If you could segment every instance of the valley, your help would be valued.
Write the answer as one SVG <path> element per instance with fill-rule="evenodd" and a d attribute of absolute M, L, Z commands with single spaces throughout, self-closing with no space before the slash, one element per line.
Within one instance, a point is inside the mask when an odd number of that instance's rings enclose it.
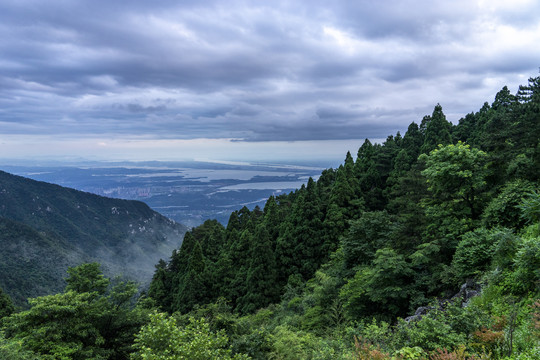
<path fill-rule="evenodd" d="M 0 171 L 0 275 L 0 287 L 8 293 L 18 305 L 24 306 L 27 298 L 51 294 L 64 288 L 67 268 L 89 262 L 99 262 L 105 274 L 113 277 L 118 276 L 135 281 L 143 287 L 149 283 L 156 263 L 161 259 L 168 258 L 173 250 L 180 246 L 186 227 L 171 220 L 153 210 L 141 201 L 115 199 L 14 175 Z"/>

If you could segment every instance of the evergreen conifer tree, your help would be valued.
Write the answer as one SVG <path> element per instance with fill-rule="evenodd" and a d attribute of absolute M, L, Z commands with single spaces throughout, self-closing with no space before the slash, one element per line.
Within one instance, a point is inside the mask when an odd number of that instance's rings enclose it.
<path fill-rule="evenodd" d="M 172 282 L 173 275 L 167 268 L 167 263 L 161 258 L 158 263 L 154 274 L 148 290 L 148 296 L 154 299 L 159 308 L 165 311 L 171 311 L 172 299 Z"/>
<path fill-rule="evenodd" d="M 239 309 L 244 313 L 250 313 L 258 309 L 266 306 L 279 300 L 280 290 L 277 274 L 277 266 L 273 249 L 272 241 L 269 233 L 265 226 L 261 224 L 256 227 L 253 246 L 250 250 L 250 262 L 246 280 L 246 293 L 239 301 Z"/>
<path fill-rule="evenodd" d="M 185 274 L 182 280 L 182 286 L 174 300 L 173 305 L 174 309 L 184 313 L 192 310 L 194 305 L 206 303 L 208 296 L 208 290 L 210 283 L 204 257 L 200 243 L 196 241 L 189 259 Z"/>
<path fill-rule="evenodd" d="M 436 149 L 439 144 L 447 145 L 452 143 L 451 132 L 451 124 L 447 121 L 440 104 L 437 104 L 435 107 L 430 119 L 427 123 L 424 136 L 424 142 L 421 148 L 421 153 L 428 153 L 432 150 Z"/>

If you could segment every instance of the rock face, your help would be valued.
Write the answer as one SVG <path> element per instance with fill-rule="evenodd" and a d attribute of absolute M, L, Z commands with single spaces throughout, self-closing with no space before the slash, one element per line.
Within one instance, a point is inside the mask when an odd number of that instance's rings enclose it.
<path fill-rule="evenodd" d="M 450 302 L 454 303 L 459 301 L 462 306 L 466 306 L 471 298 L 477 296 L 480 292 L 481 286 L 475 282 L 471 280 L 467 280 L 467 282 L 460 287 L 460 291 L 451 298 Z"/>
<path fill-rule="evenodd" d="M 55 185 L 23 178 L 0 171 L 0 286 L 20 304 L 25 298 L 53 293 L 63 289 L 67 267 L 87 262 L 100 262 L 105 273 L 110 276 L 121 275 L 144 284 L 150 281 L 154 271 L 154 265 L 162 258 L 168 258 L 173 250 L 180 246 L 186 227 L 176 223 L 154 211 L 142 202 L 107 198 Z"/>
<path fill-rule="evenodd" d="M 465 307 L 469 303 L 470 299 L 478 295 L 481 290 L 481 286 L 477 283 L 471 280 L 467 280 L 460 288 L 459 292 L 454 295 L 448 299 L 443 299 L 439 300 L 437 306 L 422 306 L 416 309 L 415 314 L 404 319 L 406 322 L 416 321 L 420 320 L 423 316 L 429 313 L 429 311 L 436 309 L 444 309 L 448 303 L 454 304 L 458 302 L 460 306 Z"/>

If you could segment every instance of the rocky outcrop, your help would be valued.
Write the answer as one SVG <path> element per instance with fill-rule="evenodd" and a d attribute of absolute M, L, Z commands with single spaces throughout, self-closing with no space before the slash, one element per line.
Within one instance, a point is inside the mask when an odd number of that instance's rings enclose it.
<path fill-rule="evenodd" d="M 480 294 L 481 289 L 481 285 L 472 280 L 468 279 L 460 288 L 459 292 L 454 295 L 448 299 L 439 299 L 437 306 L 424 306 L 418 307 L 413 315 L 405 318 L 404 320 L 407 322 L 417 321 L 434 309 L 444 310 L 449 303 L 454 304 L 458 303 L 460 306 L 465 307 L 469 303 L 470 299 Z"/>
<path fill-rule="evenodd" d="M 470 299 L 476 296 L 480 293 L 481 287 L 479 284 L 472 280 L 468 279 L 460 288 L 459 292 L 450 298 L 449 301 L 452 303 L 460 302 L 462 307 L 467 305 Z"/>

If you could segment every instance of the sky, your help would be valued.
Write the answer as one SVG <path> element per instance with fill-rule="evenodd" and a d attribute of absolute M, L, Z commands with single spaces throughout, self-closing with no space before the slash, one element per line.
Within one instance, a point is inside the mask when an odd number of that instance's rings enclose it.
<path fill-rule="evenodd" d="M 377 142 L 400 130 L 402 135 L 412 121 L 419 123 L 440 102 L 448 120 L 455 124 L 468 113 L 478 111 L 484 102 L 492 102 L 496 93 L 506 84 L 513 93 L 532 76 L 538 76 L 540 61 L 540 0 L 428 0 L 240 1 L 46 0 L 1 0 L 0 5 L 0 159 L 24 159 L 183 160 L 200 158 L 221 160 L 342 159 L 348 149 L 354 154 L 366 137 Z"/>

